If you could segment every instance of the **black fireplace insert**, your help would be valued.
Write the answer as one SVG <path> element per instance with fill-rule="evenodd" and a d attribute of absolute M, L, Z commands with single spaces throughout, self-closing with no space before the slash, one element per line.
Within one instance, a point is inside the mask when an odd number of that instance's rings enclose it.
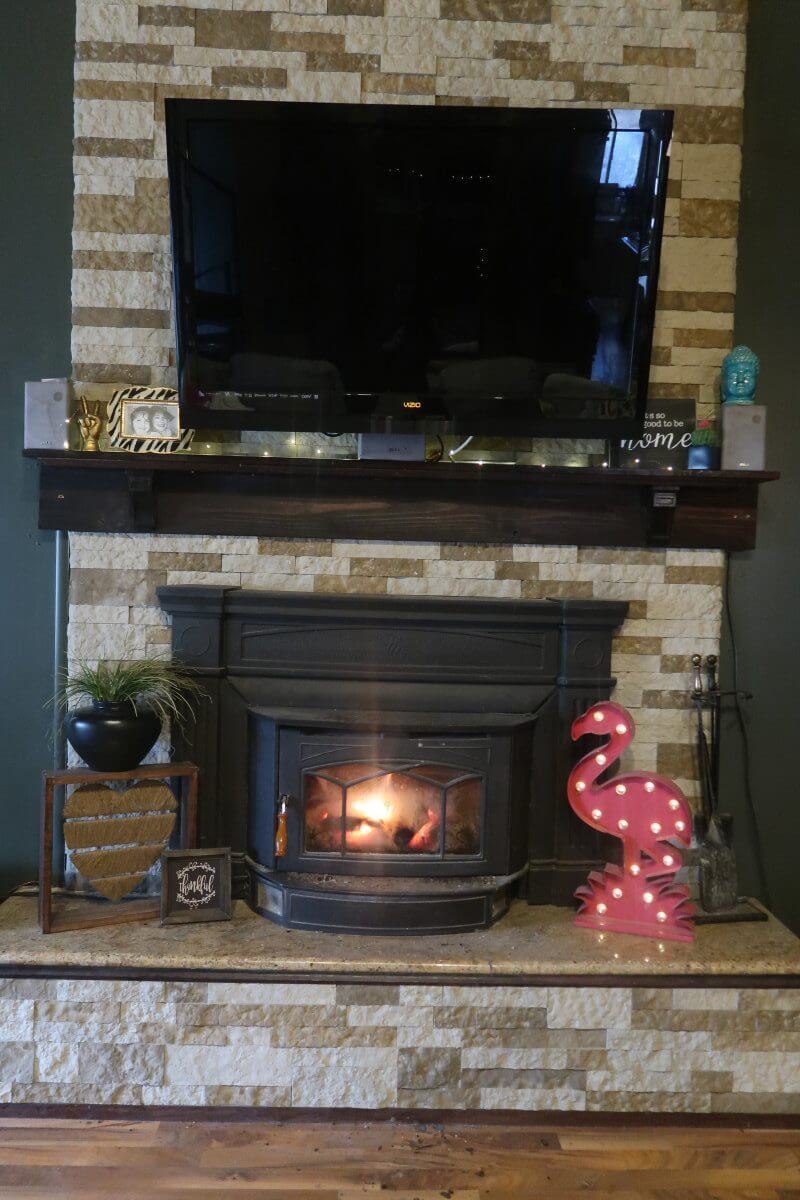
<path fill-rule="evenodd" d="M 610 637 L 627 610 L 623 602 L 567 601 L 502 602 L 276 595 L 230 589 L 169 587 L 158 593 L 172 619 L 174 656 L 203 673 L 208 699 L 179 751 L 200 763 L 202 774 L 199 826 L 201 844 L 232 844 L 237 892 L 257 912 L 289 927 L 404 934 L 460 931 L 488 926 L 505 912 L 513 895 L 524 894 L 533 902 L 565 902 L 579 879 L 605 856 L 600 837 L 573 817 L 564 798 L 563 783 L 575 757 L 568 728 L 577 712 L 610 693 Z"/>

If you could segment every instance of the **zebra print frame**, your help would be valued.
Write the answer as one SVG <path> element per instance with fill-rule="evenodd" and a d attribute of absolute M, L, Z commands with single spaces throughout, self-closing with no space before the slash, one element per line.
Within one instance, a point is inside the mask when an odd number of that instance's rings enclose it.
<path fill-rule="evenodd" d="M 178 394 L 176 390 L 168 387 L 129 386 L 115 391 L 109 401 L 107 431 L 110 444 L 117 449 L 138 453 L 170 453 L 185 452 L 190 448 L 194 435 L 194 430 L 182 430 L 179 438 L 133 437 L 124 435 L 122 431 L 124 401 L 135 401 L 143 404 L 176 403 Z"/>

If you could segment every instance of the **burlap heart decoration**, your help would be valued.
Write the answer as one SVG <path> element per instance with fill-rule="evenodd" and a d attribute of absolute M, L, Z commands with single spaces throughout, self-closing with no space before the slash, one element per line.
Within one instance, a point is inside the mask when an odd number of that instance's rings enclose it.
<path fill-rule="evenodd" d="M 102 784 L 84 784 L 73 791 L 64 805 L 64 839 L 75 867 L 98 893 L 110 900 L 119 900 L 141 882 L 167 846 L 176 821 L 176 798 L 167 784 L 143 782 L 119 791 Z"/>

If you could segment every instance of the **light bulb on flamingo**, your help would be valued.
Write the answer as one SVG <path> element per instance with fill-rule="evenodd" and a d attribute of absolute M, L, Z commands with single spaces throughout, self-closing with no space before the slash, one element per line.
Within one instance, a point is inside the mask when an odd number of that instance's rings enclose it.
<path fill-rule="evenodd" d="M 575 894 L 582 903 L 574 924 L 591 928 L 682 941 L 693 941 L 693 908 L 688 898 L 688 888 L 673 881 L 683 862 L 673 842 L 689 847 L 692 827 L 692 814 L 686 799 L 676 784 L 660 775 L 637 771 L 617 776 L 599 785 L 596 780 L 620 757 L 635 736 L 635 724 L 628 710 L 612 701 L 595 704 L 572 724 L 573 741 L 589 734 L 609 737 L 607 743 L 585 755 L 568 776 L 568 800 L 574 812 L 592 828 L 619 838 L 624 846 L 622 868 L 608 863 L 603 872 L 593 872 Z"/>

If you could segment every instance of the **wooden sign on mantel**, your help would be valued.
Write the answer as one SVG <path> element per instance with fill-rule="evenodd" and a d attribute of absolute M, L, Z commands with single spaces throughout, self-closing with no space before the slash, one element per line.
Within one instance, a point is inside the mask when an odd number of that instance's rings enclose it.
<path fill-rule="evenodd" d="M 161 925 L 230 920 L 232 913 L 231 890 L 231 848 L 204 849 L 164 851 L 162 859 Z"/>

